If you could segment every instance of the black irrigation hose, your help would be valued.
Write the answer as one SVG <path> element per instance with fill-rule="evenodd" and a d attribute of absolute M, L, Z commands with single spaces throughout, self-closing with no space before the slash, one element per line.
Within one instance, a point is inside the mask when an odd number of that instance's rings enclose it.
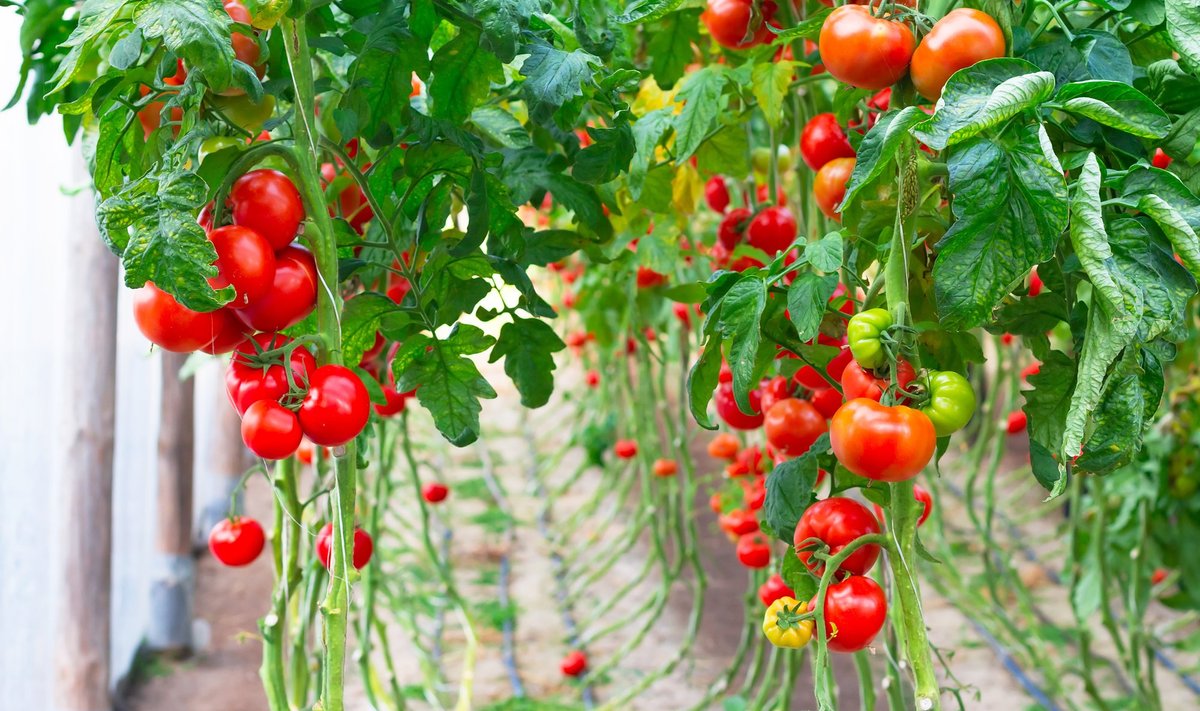
<path fill-rule="evenodd" d="M 1062 585 L 1062 578 L 1058 571 L 1041 562 L 1032 547 L 1025 542 L 1025 538 L 1019 527 L 1002 511 L 996 509 L 996 514 L 1011 539 L 1015 542 L 1026 561 L 1037 565 L 1044 570 L 1048 578 L 1053 584 Z M 1178 676 L 1184 686 L 1200 697 L 1200 683 L 1156 646 L 1153 649 L 1155 658 L 1164 668 Z M 1005 659 L 1011 659 L 1011 655 L 975 621 L 971 620 L 972 624 L 990 639 L 989 644 L 995 643 L 994 649 L 1006 666 L 1013 670 Z M 965 493 L 953 482 L 943 479 L 942 483 L 956 498 L 965 503 Z M 1019 679 L 1025 675 L 1018 670 L 1012 673 Z"/>
<path fill-rule="evenodd" d="M 503 490 L 495 477 L 490 453 L 481 440 L 479 446 L 484 480 L 496 506 L 507 518 L 506 534 L 511 547 L 516 542 L 516 535 L 511 508 Z M 502 628 L 502 644 L 501 657 L 512 687 L 513 696 L 519 698 L 525 697 L 525 691 L 516 662 L 514 635 L 515 620 L 513 615 L 506 614 L 503 619 Z M 501 554 L 499 564 L 498 599 L 501 609 L 507 610 L 511 603 L 510 591 L 511 565 L 508 549 Z"/>
<path fill-rule="evenodd" d="M 538 530 L 546 542 L 552 546 L 550 559 L 556 583 L 555 595 L 566 631 L 568 642 L 573 649 L 586 653 L 583 647 L 568 596 L 566 577 L 566 568 L 562 557 L 554 546 L 549 527 L 549 513 L 550 503 L 537 471 L 537 452 L 536 443 L 526 418 L 524 424 L 525 439 L 529 447 L 530 460 L 527 472 L 535 497 L 543 501 L 536 518 Z M 595 698 L 592 687 L 585 674 L 580 682 L 582 699 L 585 710 L 594 708 Z"/>

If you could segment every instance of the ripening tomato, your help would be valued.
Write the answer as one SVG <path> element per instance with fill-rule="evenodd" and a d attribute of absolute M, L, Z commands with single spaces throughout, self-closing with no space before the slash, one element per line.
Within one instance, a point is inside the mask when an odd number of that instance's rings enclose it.
<path fill-rule="evenodd" d="M 382 417 L 390 417 L 401 413 L 405 410 L 407 399 L 415 393 L 415 389 L 411 391 L 403 393 L 398 392 L 395 388 L 387 384 L 382 384 L 381 388 L 385 397 L 386 402 L 382 404 L 374 404 L 375 411 Z"/>
<path fill-rule="evenodd" d="M 165 105 L 164 101 L 155 100 L 149 102 L 137 112 L 138 119 L 142 126 L 145 140 L 149 138 L 152 133 L 161 126 L 161 114 Z M 171 107 L 170 112 L 170 121 L 176 125 L 172 126 L 173 135 L 177 137 L 179 130 L 178 123 L 182 121 L 183 111 L 181 107 Z M 149 87 L 142 85 L 139 90 L 141 96 L 146 96 L 151 92 Z"/>
<path fill-rule="evenodd" d="M 1168 570 L 1164 568 L 1156 568 L 1153 572 L 1151 578 L 1151 585 L 1159 585 L 1168 577 Z"/>
<path fill-rule="evenodd" d="M 789 248 L 795 239 L 797 232 L 797 223 L 789 208 L 776 206 L 763 209 L 752 219 L 746 229 L 746 238 L 750 245 L 764 251 L 770 258 Z"/>
<path fill-rule="evenodd" d="M 1152 158 L 1152 165 L 1157 168 L 1165 170 L 1171 163 L 1173 159 L 1160 148 L 1156 148 Z"/>
<path fill-rule="evenodd" d="M 288 246 L 294 239 L 305 214 L 301 196 L 292 181 L 280 171 L 269 169 L 260 169 L 248 172 L 237 179 L 230 190 L 228 198 L 233 224 L 250 228 L 266 239 L 273 249 L 278 251 Z"/>
<path fill-rule="evenodd" d="M 1007 418 L 1006 426 L 1006 430 L 1009 435 L 1019 434 L 1027 429 L 1027 414 L 1022 410 L 1017 410 L 1010 413 Z"/>
<path fill-rule="evenodd" d="M 769 539 L 761 531 L 756 531 L 739 536 L 736 546 L 736 554 L 739 561 L 747 568 L 756 569 L 766 568 L 770 563 L 771 552 Z"/>
<path fill-rule="evenodd" d="M 839 158 L 855 158 L 856 153 L 833 113 L 820 113 L 809 120 L 804 127 L 801 135 L 800 148 L 803 159 L 810 169 L 817 171 L 832 160 Z"/>
<path fill-rule="evenodd" d="M 208 542 L 210 551 L 217 560 L 226 566 L 235 567 L 245 566 L 254 561 L 263 550 L 265 543 L 265 536 L 262 526 L 253 518 L 242 516 L 235 516 L 220 520 L 210 532 Z"/>
<path fill-rule="evenodd" d="M 208 232 L 208 238 L 216 250 L 217 258 L 214 263 L 218 270 L 218 276 L 207 279 L 213 289 L 219 289 L 232 285 L 235 290 L 235 298 L 227 306 L 232 309 L 241 309 L 253 303 L 270 291 L 273 284 L 275 268 L 275 254 L 268 242 L 251 229 L 231 224 Z"/>
<path fill-rule="evenodd" d="M 880 532 L 879 522 L 867 508 L 855 500 L 843 497 L 831 497 L 815 503 L 807 508 L 797 524 L 794 535 L 794 545 L 799 559 L 817 575 L 823 574 L 824 566 L 819 560 L 813 559 L 811 543 L 805 544 L 810 539 L 818 539 L 828 547 L 830 556 L 836 555 L 850 543 L 863 535 L 876 534 Z M 880 554 L 880 546 L 868 543 L 855 550 L 841 565 L 838 570 L 860 575 L 866 574 L 875 564 Z"/>
<path fill-rule="evenodd" d="M 260 49 L 256 38 L 231 29 L 231 42 L 236 59 L 252 67 L 260 80 L 265 74 L 265 64 L 260 64 Z M 238 0 L 227 0 L 224 4 L 224 8 L 230 18 L 235 22 L 250 25 L 251 21 L 251 15 L 245 6 Z M 229 96 L 240 95 L 245 93 L 243 89 L 234 87 L 221 92 L 220 95 Z"/>
<path fill-rule="evenodd" d="M 240 415 L 245 413 L 251 404 L 260 400 L 278 401 L 288 393 L 289 387 L 286 373 L 281 362 L 266 366 L 251 361 L 251 357 L 261 352 L 281 348 L 292 341 L 288 336 L 276 333 L 260 333 L 242 342 L 231 360 L 226 372 L 225 380 L 227 392 L 233 405 Z M 293 379 L 301 389 L 307 385 L 310 373 L 316 370 L 316 359 L 305 346 L 299 346 L 292 351 L 290 361 Z"/>
<path fill-rule="evenodd" d="M 283 330 L 298 323 L 310 314 L 317 304 L 318 273 L 312 254 L 306 250 L 295 246 L 288 246 L 276 254 L 274 276 L 271 289 L 264 295 L 236 312 L 243 322 L 257 330 L 268 332 Z"/>
<path fill-rule="evenodd" d="M 718 380 L 719 383 L 732 383 L 733 379 L 732 371 L 727 361 L 723 360 L 719 371 Z"/>
<path fill-rule="evenodd" d="M 741 445 L 738 440 L 734 435 L 727 433 L 720 433 L 713 438 L 709 443 L 707 449 L 709 456 L 718 459 L 732 460 L 736 456 Z"/>
<path fill-rule="evenodd" d="M 821 388 L 812 390 L 809 400 L 812 404 L 827 420 L 833 417 L 844 402 L 843 395 L 833 388 Z"/>
<path fill-rule="evenodd" d="M 913 493 L 914 499 L 922 504 L 922 512 L 918 518 L 917 527 L 921 526 L 928 518 L 932 511 L 933 505 L 932 496 L 928 490 L 918 484 L 913 484 Z M 885 516 L 884 512 L 880 506 L 876 504 L 873 508 L 876 516 L 881 523 L 885 523 Z"/>
<path fill-rule="evenodd" d="M 768 0 L 761 5 L 761 17 L 755 17 L 752 0 L 708 0 L 706 9 L 700 16 L 710 34 L 717 43 L 728 49 L 745 49 L 758 44 L 770 43 L 772 35 L 767 25 L 776 12 L 775 2 Z M 751 27 L 752 22 L 758 22 L 757 27 Z"/>
<path fill-rule="evenodd" d="M 840 382 L 845 369 L 853 359 L 853 355 L 847 347 L 841 345 L 841 341 L 821 334 L 818 338 L 818 344 L 839 346 L 842 350 L 825 366 L 825 371 L 831 380 L 827 380 L 820 375 L 813 366 L 807 365 L 801 367 L 793 377 L 796 383 L 810 389 L 817 389 L 830 387 L 830 381 L 835 383 Z"/>
<path fill-rule="evenodd" d="M 885 593 L 873 579 L 859 575 L 852 575 L 845 580 L 828 586 L 824 606 L 824 613 L 828 649 L 833 652 L 848 653 L 859 651 L 869 646 L 884 625 L 887 612 L 887 603 Z M 810 603 L 810 609 L 816 602 L 815 598 Z"/>
<path fill-rule="evenodd" d="M 914 478 L 931 459 L 936 445 L 936 435 L 933 424 L 923 412 L 901 405 L 887 407 L 865 397 L 849 401 L 840 408 L 830 423 L 830 442 L 837 459 L 851 472 L 876 481 L 896 482 Z"/>
<path fill-rule="evenodd" d="M 705 200 L 710 209 L 718 213 L 725 213 L 728 208 L 730 201 L 730 195 L 724 176 L 717 175 L 709 179 L 705 185 Z"/>
<path fill-rule="evenodd" d="M 828 428 L 825 418 L 807 401 L 794 398 L 787 398 L 777 402 L 766 414 L 763 422 L 766 439 L 779 452 L 790 457 L 800 456 L 809 450 L 813 444 Z"/>
<path fill-rule="evenodd" d="M 768 413 L 776 403 L 784 399 L 792 397 L 792 382 L 787 377 L 780 375 L 764 381 L 760 386 L 760 405 L 763 412 Z"/>
<path fill-rule="evenodd" d="M 164 350 L 183 353 L 211 347 L 219 340 L 223 347 L 231 334 L 236 335 L 240 329 L 227 322 L 232 312 L 222 308 L 212 312 L 196 312 L 180 304 L 173 296 L 158 288 L 151 282 L 147 282 L 143 287 L 135 291 L 133 299 L 134 318 L 139 329 L 147 339 Z"/>
<path fill-rule="evenodd" d="M 344 366 L 329 364 L 318 368 L 311 374 L 308 391 L 301 404 L 298 413 L 303 432 L 314 444 L 331 447 L 341 446 L 354 439 L 365 427 L 370 415 L 370 400 L 365 386 L 355 373 Z"/>
<path fill-rule="evenodd" d="M 1004 32 L 993 18 L 981 11 L 969 8 L 958 8 L 950 12 L 936 22 L 928 34 L 924 36 L 912 55 L 910 73 L 913 84 L 920 94 L 931 101 L 937 101 L 945 84 L 952 74 L 986 59 L 1004 57 L 1006 52 Z"/>
<path fill-rule="evenodd" d="M 1030 376 L 1035 375 L 1040 373 L 1040 362 L 1035 362 L 1023 368 L 1020 374 L 1023 380 L 1027 380 Z"/>
<path fill-rule="evenodd" d="M 564 676 L 573 677 L 578 677 L 587 669 L 587 656 L 581 651 L 577 650 L 573 650 L 566 655 L 560 663 L 560 671 Z"/>
<path fill-rule="evenodd" d="M 654 461 L 652 471 L 656 476 L 665 478 L 675 476 L 678 470 L 678 465 L 673 459 L 659 458 Z"/>
<path fill-rule="evenodd" d="M 846 367 L 842 374 L 841 383 L 845 399 L 867 398 L 879 402 L 883 394 L 891 385 L 891 378 L 886 376 L 881 377 L 874 371 L 864 369 L 857 362 L 852 360 Z M 898 388 L 903 391 L 916 377 L 915 372 L 910 364 L 904 358 L 899 358 L 896 365 L 896 379 Z M 907 398 L 901 398 L 899 402 L 904 403 Z"/>
<path fill-rule="evenodd" d="M 631 459 L 637 455 L 638 447 L 636 440 L 626 439 L 620 439 L 615 442 L 614 447 L 614 452 L 617 457 L 623 459 Z"/>
<path fill-rule="evenodd" d="M 759 525 L 756 516 L 752 511 L 739 509 L 726 514 L 719 515 L 718 522 L 723 531 L 735 538 L 759 530 Z"/>
<path fill-rule="evenodd" d="M 731 251 L 743 240 L 747 223 L 751 220 L 752 213 L 748 208 L 740 207 L 732 210 L 725 214 L 718 227 L 718 240 L 721 245 Z"/>
<path fill-rule="evenodd" d="M 891 19 L 873 16 L 870 8 L 853 5 L 844 5 L 835 9 L 825 20 L 821 29 L 818 44 L 821 58 L 829 74 L 843 83 L 862 89 L 879 90 L 894 84 L 906 75 L 915 44 L 912 32 L 905 24 Z"/>
<path fill-rule="evenodd" d="M 779 574 L 772 574 L 772 576 L 758 588 L 758 596 L 765 606 L 769 606 L 778 599 L 784 597 L 795 597 L 795 592 L 783 580 Z"/>
<path fill-rule="evenodd" d="M 277 460 L 289 457 L 298 450 L 302 437 L 300 423 L 295 413 L 272 400 L 258 400 L 248 407 L 242 417 L 241 430 L 243 442 L 256 455 L 264 459 Z"/>
<path fill-rule="evenodd" d="M 356 526 L 353 535 L 351 561 L 355 569 L 361 569 L 368 563 L 372 556 L 373 550 L 373 540 L 367 532 Z M 333 523 L 326 523 L 318 533 L 315 543 L 315 551 L 318 559 L 324 567 L 328 570 L 330 566 L 333 539 Z"/>
<path fill-rule="evenodd" d="M 422 496 L 425 501 L 432 504 L 436 504 L 442 502 L 448 497 L 449 489 L 445 484 L 438 482 L 428 482 L 422 486 Z"/>
<path fill-rule="evenodd" d="M 817 173 L 814 180 L 813 189 L 814 196 L 819 208 L 828 217 L 840 221 L 841 203 L 845 195 L 846 187 L 856 164 L 856 158 L 835 158 L 825 164 Z"/>
<path fill-rule="evenodd" d="M 744 470 L 748 474 L 761 475 L 763 472 L 762 461 L 763 463 L 763 453 L 757 445 L 754 445 L 741 450 L 737 455 L 735 460 Z"/>
<path fill-rule="evenodd" d="M 733 429 L 744 430 L 751 430 L 756 429 L 763 424 L 763 415 L 761 411 L 761 395 L 756 389 L 748 394 L 752 412 L 748 414 L 741 411 L 735 399 L 732 382 L 719 384 L 714 394 L 714 399 L 718 415 Z"/>

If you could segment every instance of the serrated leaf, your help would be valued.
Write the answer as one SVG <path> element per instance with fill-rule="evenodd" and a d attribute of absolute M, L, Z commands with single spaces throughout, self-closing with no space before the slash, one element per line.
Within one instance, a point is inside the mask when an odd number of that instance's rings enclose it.
<path fill-rule="evenodd" d="M 509 112 L 499 107 L 491 106 L 483 106 L 476 109 L 471 113 L 470 122 L 482 136 L 504 148 L 522 148 L 531 145 L 531 140 L 523 125 Z"/>
<path fill-rule="evenodd" d="M 557 108 L 575 97 L 582 95 L 583 85 L 592 80 L 594 70 L 592 65 L 601 63 L 599 58 L 581 50 L 566 52 L 545 44 L 535 44 L 525 47 L 529 55 L 524 61 L 519 72 L 527 78 L 523 84 L 524 90 L 534 105 Z"/>
<path fill-rule="evenodd" d="M 496 398 L 496 393 L 482 376 L 475 364 L 468 356 L 486 351 L 495 341 L 477 327 L 460 323 L 455 325 L 445 338 L 437 339 L 425 334 L 419 334 L 406 340 L 396 355 L 392 365 L 398 391 L 405 392 L 415 389 L 418 401 L 432 415 L 436 427 L 450 443 L 460 447 L 474 442 L 479 436 L 480 398 Z"/>
<path fill-rule="evenodd" d="M 404 4 L 395 4 L 376 16 L 372 16 L 363 47 L 349 69 L 349 88 L 340 105 L 357 112 L 359 125 L 365 135 L 374 137 L 384 126 L 401 124 L 409 103 L 401 98 L 411 94 L 413 72 L 423 77 L 428 75 L 429 57 L 426 45 L 413 35 L 406 23 Z"/>
<path fill-rule="evenodd" d="M 487 99 L 493 82 L 502 82 L 504 78 L 503 68 L 497 57 L 482 46 L 479 32 L 467 26 L 458 35 L 435 52 L 430 63 L 431 75 L 428 85 L 429 106 L 434 117 L 462 123 L 473 111 Z"/>
<path fill-rule="evenodd" d="M 813 490 L 818 474 L 818 457 L 830 449 L 828 433 L 823 433 L 808 451 L 801 455 L 777 465 L 772 469 L 766 480 L 766 494 L 762 514 L 777 538 L 789 544 L 793 542 L 796 526 L 804 512 L 817 499 Z"/>
<path fill-rule="evenodd" d="M 638 118 L 632 127 L 635 152 L 630 164 L 628 179 L 631 195 L 636 199 L 640 199 L 646 176 L 650 166 L 655 160 L 656 148 L 666 132 L 670 129 L 673 112 L 667 108 L 654 110 Z"/>
<path fill-rule="evenodd" d="M 828 273 L 836 272 L 841 268 L 843 260 L 843 239 L 840 232 L 829 232 L 822 239 L 806 244 L 803 255 L 805 260 L 817 270 Z"/>
<path fill-rule="evenodd" d="M 842 204 L 851 204 L 860 190 L 880 176 L 893 162 L 899 149 L 911 128 L 927 120 L 927 116 L 917 107 L 907 107 L 899 111 L 890 111 L 880 116 L 876 123 L 868 132 L 859 146 L 854 169 L 848 182 Z"/>
<path fill-rule="evenodd" d="M 553 354 L 564 349 L 565 344 L 548 324 L 538 319 L 516 318 L 503 326 L 499 337 L 490 354 L 489 361 L 494 363 L 502 357 L 505 359 L 504 368 L 521 395 L 522 406 L 536 408 L 545 404 L 553 391 L 554 383 L 553 373 L 555 369 Z"/>
<path fill-rule="evenodd" d="M 792 42 L 799 39 L 818 40 L 821 29 L 828 15 L 832 12 L 832 8 L 823 7 L 818 10 L 809 14 L 806 19 L 778 33 L 775 37 L 773 44 L 779 44 L 783 42 Z"/>
<path fill-rule="evenodd" d="M 817 337 L 820 325 L 824 316 L 828 302 L 836 288 L 839 280 L 836 273 L 818 275 L 810 271 L 805 271 L 799 275 L 788 289 L 788 312 L 792 323 L 798 331 L 798 340 L 807 342 Z"/>
<path fill-rule="evenodd" d="M 168 50 L 185 60 L 190 67 L 201 70 L 206 80 L 214 89 L 221 90 L 233 85 L 233 52 L 229 27 L 230 19 L 223 9 L 208 0 L 171 0 L 160 2 L 139 2 L 133 12 L 133 21 L 147 39 L 161 39 Z"/>
<path fill-rule="evenodd" d="M 677 8 L 682 4 L 684 0 L 634 0 L 626 6 L 622 14 L 615 17 L 614 21 L 620 24 L 648 23 L 663 17 Z"/>
<path fill-rule="evenodd" d="M 1160 337 L 1176 341 L 1186 339 L 1187 305 L 1196 292 L 1196 281 L 1184 266 L 1175 261 L 1171 244 L 1157 234 L 1153 234 L 1141 221 L 1128 218 L 1119 218 L 1108 225 L 1109 242 L 1117 265 L 1131 287 L 1140 291 L 1145 306 L 1137 335 L 1137 341 L 1148 342 Z"/>
<path fill-rule="evenodd" d="M 757 384 L 754 378 L 759 346 L 761 342 L 761 319 L 766 303 L 767 290 L 765 282 L 761 277 L 749 276 L 740 280 L 727 292 L 722 300 L 715 327 L 716 332 L 729 344 L 729 362 L 733 375 L 734 394 L 739 408 L 745 413 L 753 412 L 748 394 Z"/>
<path fill-rule="evenodd" d="M 684 75 L 685 68 L 693 61 L 693 44 L 700 38 L 699 25 L 700 9 L 676 12 L 665 17 L 660 26 L 652 32 L 645 51 L 650 59 L 650 67 L 654 80 L 658 86 L 668 90 Z M 673 0 L 667 2 L 678 4 Z"/>
<path fill-rule="evenodd" d="M 778 128 L 782 121 L 785 101 L 789 93 L 789 88 L 798 63 L 793 61 L 768 61 L 754 64 L 751 75 L 752 79 L 752 92 L 768 123 L 772 126 Z"/>
<path fill-rule="evenodd" d="M 373 292 L 363 292 L 345 302 L 341 319 L 342 345 L 342 356 L 345 363 L 359 363 L 363 354 L 374 345 L 380 322 L 384 316 L 397 311 L 396 305 L 385 295 Z"/>
<path fill-rule="evenodd" d="M 633 133 L 627 123 L 621 123 L 612 128 L 591 128 L 587 129 L 594 140 L 594 144 L 584 149 L 577 155 L 572 173 L 575 178 L 585 183 L 597 184 L 611 181 L 628 168 L 635 152 L 635 142 Z"/>
<path fill-rule="evenodd" d="M 1179 54 L 1181 62 L 1194 74 L 1200 73 L 1200 4 L 1194 0 L 1166 0 L 1165 4 L 1166 30 L 1172 45 Z"/>
<path fill-rule="evenodd" d="M 1060 102 L 1063 110 L 1083 116 L 1104 125 L 1144 138 L 1160 138 L 1166 135 L 1171 125 L 1169 117 L 1146 96 L 1131 86 L 1117 82 L 1096 80 L 1077 82 L 1063 86 L 1055 97 L 1055 102 Z"/>
<path fill-rule="evenodd" d="M 676 98 L 685 103 L 673 122 L 675 133 L 675 158 L 677 163 L 686 162 L 711 132 L 718 127 L 722 104 L 721 100 L 729 70 L 722 65 L 710 64 L 686 77 Z"/>
<path fill-rule="evenodd" d="M 511 62 L 517 53 L 521 33 L 527 25 L 529 18 L 542 10 L 542 3 L 535 0 L 473 0 L 474 16 L 480 23 L 483 31 L 482 42 L 503 62 Z"/>
<path fill-rule="evenodd" d="M 912 130 L 917 138 L 932 148 L 939 150 L 964 141 L 1001 124 L 1025 110 L 1033 108 L 1050 98 L 1055 88 L 1054 75 L 1038 70 L 1032 63 L 1014 58 L 999 58 L 981 61 L 952 75 L 946 84 L 933 117 Z"/>

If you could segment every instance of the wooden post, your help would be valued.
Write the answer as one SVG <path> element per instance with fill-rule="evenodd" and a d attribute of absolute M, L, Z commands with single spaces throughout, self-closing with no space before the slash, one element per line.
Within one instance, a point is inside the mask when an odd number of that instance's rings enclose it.
<path fill-rule="evenodd" d="M 186 655 L 190 650 L 195 574 L 191 543 L 192 525 L 194 434 L 194 378 L 181 379 L 179 374 L 187 359 L 187 354 L 164 352 L 162 356 L 162 389 L 158 443 L 157 478 L 157 558 L 150 591 L 150 619 L 146 642 L 150 649 L 176 656 Z"/>
<path fill-rule="evenodd" d="M 66 238 L 70 257 L 62 266 L 78 298 L 67 299 L 66 335 L 61 339 L 69 366 L 59 376 L 64 384 L 59 434 L 64 453 L 58 478 L 62 483 L 61 517 L 56 527 L 63 545 L 58 559 L 62 581 L 56 621 L 54 705 L 60 711 L 106 711 L 112 707 L 109 686 L 110 673 L 112 522 L 118 272 L 117 260 L 101 240 L 94 223 L 92 192 L 84 191 L 72 203 L 73 227 Z M 76 183 L 91 181 L 78 153 L 72 173 Z"/>

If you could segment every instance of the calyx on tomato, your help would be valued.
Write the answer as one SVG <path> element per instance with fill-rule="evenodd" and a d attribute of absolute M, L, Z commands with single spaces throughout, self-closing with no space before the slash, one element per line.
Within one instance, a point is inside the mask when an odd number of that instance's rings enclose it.
<path fill-rule="evenodd" d="M 892 377 L 880 370 L 869 370 L 864 368 L 857 362 L 850 362 L 843 372 L 841 382 L 843 393 L 846 400 L 851 400 L 862 397 L 879 402 L 892 385 Z M 895 383 L 898 391 L 904 391 L 916 377 L 915 371 L 906 359 L 898 358 L 895 367 Z M 906 404 L 908 399 L 899 392 L 895 392 L 897 403 Z"/>
<path fill-rule="evenodd" d="M 796 649 L 802 648 L 810 641 L 815 625 L 813 618 L 804 616 L 810 610 L 807 603 L 798 601 L 789 595 L 784 595 L 771 602 L 765 613 L 762 627 L 765 637 L 776 647 Z"/>
<path fill-rule="evenodd" d="M 855 500 L 843 497 L 831 497 L 814 503 L 806 509 L 796 527 L 793 541 L 798 558 L 817 575 L 823 574 L 824 563 L 813 559 L 813 547 L 809 539 L 817 539 L 829 548 L 828 555 L 833 557 L 855 540 L 865 535 L 880 533 L 879 522 L 867 508 Z M 865 544 L 854 550 L 840 565 L 838 570 L 860 575 L 865 574 L 874 566 L 880 553 L 880 547 L 875 544 Z"/>
<path fill-rule="evenodd" d="M 965 426 L 970 420 L 976 408 L 976 397 L 971 383 L 961 374 L 951 371 L 931 371 L 921 380 L 928 396 L 927 402 L 919 408 L 932 422 L 938 437 L 948 436 Z"/>
<path fill-rule="evenodd" d="M 864 397 L 845 403 L 834 416 L 830 424 L 830 444 L 838 460 L 851 472 L 876 481 L 897 482 L 913 478 L 926 466 L 932 457 L 936 444 L 936 432 L 930 419 L 922 412 L 902 405 L 886 406 Z"/>
<path fill-rule="evenodd" d="M 887 355 L 881 340 L 882 334 L 894 324 L 891 315 L 886 309 L 874 308 L 859 313 L 851 317 L 847 326 L 847 336 L 849 348 L 858 364 L 867 369 L 879 368 L 887 362 Z"/>

